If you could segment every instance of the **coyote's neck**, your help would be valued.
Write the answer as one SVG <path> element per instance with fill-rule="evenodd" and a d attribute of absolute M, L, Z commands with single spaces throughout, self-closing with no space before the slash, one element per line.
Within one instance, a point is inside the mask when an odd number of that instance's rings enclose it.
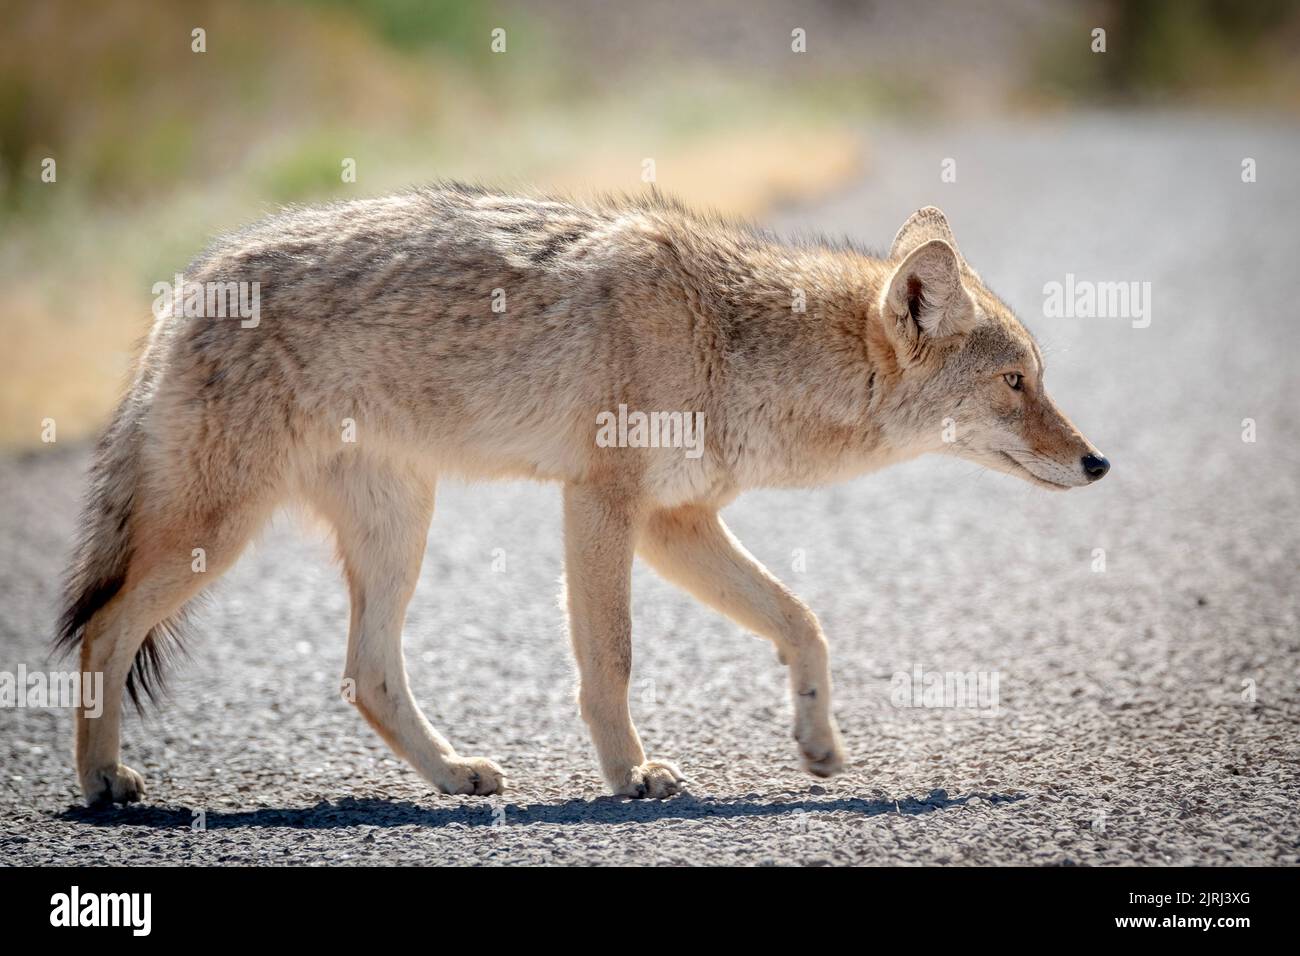
<path fill-rule="evenodd" d="M 740 311 L 735 332 L 744 360 L 729 365 L 728 432 L 744 436 L 746 485 L 815 485 L 859 473 L 904 457 L 886 443 L 880 419 L 883 399 L 900 372 L 878 318 L 879 289 L 888 271 L 885 262 L 849 252 L 813 250 L 783 251 L 784 255 L 759 255 L 748 292 L 733 300 Z"/>

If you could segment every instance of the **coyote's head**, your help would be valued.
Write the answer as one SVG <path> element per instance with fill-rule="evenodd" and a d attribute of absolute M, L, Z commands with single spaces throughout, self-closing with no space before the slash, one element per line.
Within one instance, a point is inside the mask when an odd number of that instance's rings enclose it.
<path fill-rule="evenodd" d="M 879 305 L 884 332 L 896 364 L 890 383 L 889 405 L 897 409 L 925 409 L 924 418 L 891 416 L 900 442 L 925 444 L 926 450 L 945 451 L 1048 488 L 1061 489 L 1085 485 L 1106 475 L 1109 463 L 1055 405 L 1044 389 L 1042 355 L 1035 341 L 1006 305 L 990 292 L 961 256 L 943 213 L 929 206 L 911 216 L 899 231 L 890 250 L 891 273 L 884 286 Z"/>

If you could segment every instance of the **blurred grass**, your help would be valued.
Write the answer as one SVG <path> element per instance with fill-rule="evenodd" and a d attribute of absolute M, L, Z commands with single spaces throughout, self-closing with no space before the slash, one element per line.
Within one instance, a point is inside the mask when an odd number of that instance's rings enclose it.
<path fill-rule="evenodd" d="M 8 347 L 0 382 L 0 447 L 38 442 L 43 419 L 54 418 L 60 440 L 81 438 L 97 429 L 120 393 L 139 337 L 149 329 L 152 283 L 170 278 L 215 235 L 287 203 L 383 193 L 416 182 L 445 177 L 580 192 L 641 189 L 641 160 L 655 158 L 660 188 L 731 213 L 756 214 L 771 202 L 815 194 L 854 174 L 860 160 L 860 143 L 786 91 L 749 88 L 702 70 L 679 71 L 650 83 L 593 70 L 556 53 L 545 24 L 517 9 L 442 0 L 294 0 L 174 3 L 125 0 L 94 8 L 68 0 L 16 5 L 5 0 L 0 48 L 0 323 Z M 488 44 L 495 25 L 507 29 L 507 53 L 493 54 Z M 191 29 L 206 29 L 207 52 L 191 52 Z M 57 182 L 40 181 L 43 158 L 57 161 Z M 343 159 L 356 161 L 357 183 L 342 182 Z"/>

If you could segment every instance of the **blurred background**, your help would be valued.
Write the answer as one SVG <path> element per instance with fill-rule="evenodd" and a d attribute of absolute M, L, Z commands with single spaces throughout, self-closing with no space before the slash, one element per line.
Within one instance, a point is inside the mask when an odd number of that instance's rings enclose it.
<path fill-rule="evenodd" d="M 151 316 L 152 284 L 172 279 L 211 238 L 285 204 L 371 195 L 442 177 L 581 194 L 642 190 L 646 159 L 661 190 L 787 232 L 839 234 L 880 249 L 919 205 L 942 205 L 965 255 L 1041 340 L 1053 396 L 1116 466 L 1098 487 L 1061 496 L 936 455 L 817 493 L 768 490 L 745 495 L 725 512 L 740 539 L 818 612 L 834 649 L 835 704 L 852 763 L 843 778 L 811 784 L 789 743 L 786 676 L 766 647 L 639 566 L 634 573 L 636 657 L 632 706 L 651 754 L 681 760 L 700 798 L 633 810 L 594 799 L 604 791 L 574 701 L 574 674 L 554 587 L 562 566 L 560 498 L 553 487 L 444 483 L 403 646 L 417 696 L 462 752 L 492 755 L 512 774 L 508 828 L 475 806 L 432 796 L 337 695 L 350 610 L 322 539 L 289 525 L 270 528 L 220 586 L 164 709 L 127 727 L 125 758 L 148 775 L 157 806 L 95 821 L 61 812 L 79 799 L 67 759 L 71 715 L 54 708 L 0 708 L 0 851 L 15 862 L 405 862 L 1300 863 L 1300 776 L 1294 754 L 1300 715 L 1300 485 L 1295 257 L 1300 244 L 1300 13 L 1295 2 L 1204 0 L 875 0 L 686 0 L 67 2 L 0 2 L 0 668 L 47 666 L 63 560 L 73 538 L 92 434 L 113 406 Z M 890 675 L 926 672 L 1000 674 L 1000 717 L 894 704 Z M 1148 285 L 1146 317 L 1048 314 L 1043 287 L 1070 277 Z M 212 835 L 190 837 L 192 808 L 207 808 Z M 56 421 L 58 443 L 41 444 L 45 419 Z"/>
<path fill-rule="evenodd" d="M 813 0 L 795 5 L 751 0 L 467 2 L 456 0 L 223 0 L 219 2 L 3 0 L 0 35 L 0 321 L 5 346 L 0 387 L 0 447 L 20 448 L 39 443 L 43 419 L 55 419 L 60 440 L 82 437 L 99 427 L 120 390 L 138 339 L 150 325 L 151 286 L 183 268 L 210 238 L 283 204 L 373 194 L 441 177 L 584 193 L 642 189 L 643 160 L 654 159 L 657 185 L 694 203 L 761 219 L 784 205 L 823 198 L 868 174 L 882 150 L 899 148 L 872 130 L 1009 116 L 1046 123 L 1064 113 L 1146 109 L 1295 114 L 1300 106 L 1300 5 L 1282 0 L 1138 0 L 1127 2 Z M 1092 53 L 1090 35 L 1097 26 L 1108 31 L 1105 56 Z M 345 159 L 355 160 L 356 182 L 342 181 Z"/>

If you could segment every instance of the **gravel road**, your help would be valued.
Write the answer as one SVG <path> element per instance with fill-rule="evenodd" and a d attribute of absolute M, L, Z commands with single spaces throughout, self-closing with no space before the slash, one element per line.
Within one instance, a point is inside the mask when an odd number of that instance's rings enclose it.
<path fill-rule="evenodd" d="M 189 663 L 175 675 L 166 707 L 126 723 L 124 756 L 150 783 L 148 804 L 96 814 L 80 809 L 69 757 L 68 710 L 0 708 L 0 860 L 11 863 L 470 864 L 1297 864 L 1297 751 L 1300 723 L 1296 581 L 1300 557 L 1296 277 L 1300 131 L 1272 124 L 1132 115 L 1037 125 L 874 131 L 871 175 L 832 201 L 773 217 L 775 227 L 845 233 L 883 248 L 907 213 L 928 202 L 945 208 L 967 257 L 1041 338 L 1054 397 L 1114 462 L 1110 477 L 1091 489 L 1056 495 L 958 462 L 925 459 L 830 489 L 745 495 L 725 515 L 740 538 L 819 612 L 832 645 L 838 716 L 850 760 L 843 776 L 818 782 L 798 770 L 783 672 L 770 647 L 636 568 L 634 711 L 650 755 L 676 759 L 692 781 L 688 795 L 658 803 L 606 798 L 574 702 L 574 675 L 557 598 L 561 564 L 559 490 L 527 484 L 444 486 L 405 637 L 412 683 L 431 720 L 464 752 L 498 759 L 513 781 L 504 799 L 433 794 L 336 695 L 348 615 L 346 593 L 321 535 L 282 517 L 214 591 Z M 46 669 L 58 579 L 82 486 L 86 449 L 56 445 L 0 461 L 0 670 Z M 1043 285 L 1076 280 L 1150 282 L 1150 326 L 1122 318 L 1045 318 Z M 996 707 L 900 707 L 896 674 L 926 674 L 974 673 L 997 681 Z M 1258 161 L 1258 183 L 1241 182 L 1242 157 Z M 956 183 L 940 183 L 941 160 L 956 159 Z M 1256 441 L 1243 441 L 1243 419 L 1253 419 Z"/>

